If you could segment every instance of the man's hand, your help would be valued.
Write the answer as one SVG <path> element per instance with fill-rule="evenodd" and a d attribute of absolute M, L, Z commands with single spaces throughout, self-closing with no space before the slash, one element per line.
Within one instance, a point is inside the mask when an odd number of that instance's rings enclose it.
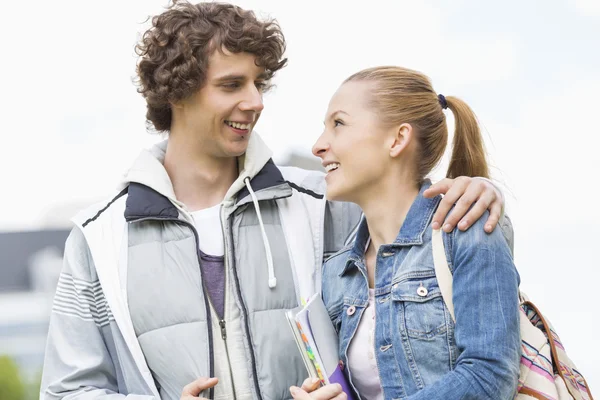
<path fill-rule="evenodd" d="M 342 392 L 342 387 L 338 384 L 330 384 L 319 388 L 319 380 L 308 378 L 303 383 L 301 388 L 294 386 L 290 387 L 290 392 L 294 400 L 347 400 L 347 395 Z"/>
<path fill-rule="evenodd" d="M 499 220 L 503 204 L 502 195 L 495 186 L 486 180 L 461 176 L 454 179 L 446 178 L 434 184 L 424 192 L 424 197 L 430 198 L 440 194 L 445 194 L 433 218 L 432 227 L 438 230 L 443 222 L 443 228 L 444 232 L 451 232 L 457 225 L 460 230 L 465 231 L 489 209 L 490 213 L 484 228 L 486 232 L 491 233 L 495 228 Z M 445 217 L 456 202 L 456 205 L 448 217 Z M 474 202 L 473 208 L 469 209 Z"/>
<path fill-rule="evenodd" d="M 206 400 L 208 399 L 198 397 L 202 391 L 210 388 L 215 386 L 218 382 L 218 378 L 211 378 L 201 377 L 189 384 L 184 387 L 182 393 L 180 400 Z"/>

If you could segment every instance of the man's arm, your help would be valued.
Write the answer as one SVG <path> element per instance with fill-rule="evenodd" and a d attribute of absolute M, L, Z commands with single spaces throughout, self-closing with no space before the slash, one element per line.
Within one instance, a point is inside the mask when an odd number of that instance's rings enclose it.
<path fill-rule="evenodd" d="M 355 204 L 347 202 L 340 202 L 328 201 L 325 212 L 325 221 L 324 256 L 322 261 L 326 261 L 329 257 L 337 252 L 353 241 L 359 223 L 362 217 L 362 210 Z"/>
<path fill-rule="evenodd" d="M 150 400 L 155 398 L 149 395 L 129 395 L 119 394 L 119 386 L 124 384 L 117 375 L 115 365 L 121 367 L 118 360 L 112 358 L 109 346 L 114 345 L 110 329 L 110 314 L 94 269 L 93 261 L 83 234 L 78 228 L 74 228 L 66 242 L 64 262 L 57 288 L 51 315 L 40 395 L 40 399 L 55 399 L 84 400 L 90 399 L 113 400 L 121 399 L 142 400 Z M 113 355 L 117 353 L 113 347 Z"/>
<path fill-rule="evenodd" d="M 439 194 L 445 194 L 433 218 L 432 226 L 437 230 L 444 222 L 444 231 L 449 232 L 453 230 L 457 224 L 460 230 L 465 231 L 477 221 L 488 210 L 489 216 L 484 227 L 485 232 L 491 233 L 499 222 L 504 237 L 512 251 L 514 247 L 514 238 L 511 221 L 503 212 L 504 206 L 504 198 L 502 193 L 490 180 L 482 178 L 459 177 L 455 179 L 446 178 L 434 184 L 424 192 L 424 197 L 433 197 Z M 325 215 L 325 227 L 324 260 L 341 249 L 353 239 L 358 224 L 362 215 L 360 208 L 354 204 L 350 203 L 329 201 L 327 207 Z"/>

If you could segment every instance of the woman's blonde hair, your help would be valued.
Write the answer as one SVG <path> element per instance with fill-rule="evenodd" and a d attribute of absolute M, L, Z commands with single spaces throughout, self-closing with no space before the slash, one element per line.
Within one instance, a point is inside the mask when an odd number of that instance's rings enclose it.
<path fill-rule="evenodd" d="M 407 123 L 411 124 L 415 130 L 419 148 L 416 169 L 417 179 L 419 183 L 437 165 L 444 153 L 448 139 L 448 130 L 443 109 L 447 107 L 453 112 L 455 120 L 455 131 L 451 158 L 446 177 L 453 178 L 460 176 L 473 176 L 490 177 L 482 136 L 475 114 L 467 104 L 458 98 L 438 96 L 433 89 L 429 78 L 420 72 L 396 66 L 382 66 L 363 70 L 349 77 L 345 82 L 362 81 L 373 83 L 373 89 L 368 103 L 377 113 L 387 127 Z"/>

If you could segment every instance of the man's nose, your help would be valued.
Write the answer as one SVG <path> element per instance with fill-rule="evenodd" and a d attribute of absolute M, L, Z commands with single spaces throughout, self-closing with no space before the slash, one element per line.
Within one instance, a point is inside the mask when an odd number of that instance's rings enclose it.
<path fill-rule="evenodd" d="M 240 104 L 240 109 L 243 111 L 253 111 L 259 114 L 264 109 L 263 96 L 261 92 L 253 85 L 252 86 L 245 95 L 245 99 Z"/>

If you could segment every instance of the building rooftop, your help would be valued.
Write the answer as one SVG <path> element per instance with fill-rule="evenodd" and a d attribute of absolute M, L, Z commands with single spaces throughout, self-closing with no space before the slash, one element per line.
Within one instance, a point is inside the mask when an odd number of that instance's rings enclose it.
<path fill-rule="evenodd" d="M 30 266 L 32 262 L 32 257 L 41 252 L 51 250 L 55 253 L 62 255 L 66 239 L 71 229 L 49 229 L 51 230 L 4 232 L 0 232 L 0 292 L 28 291 L 32 290 L 34 285 L 33 278 L 30 271 Z"/>

